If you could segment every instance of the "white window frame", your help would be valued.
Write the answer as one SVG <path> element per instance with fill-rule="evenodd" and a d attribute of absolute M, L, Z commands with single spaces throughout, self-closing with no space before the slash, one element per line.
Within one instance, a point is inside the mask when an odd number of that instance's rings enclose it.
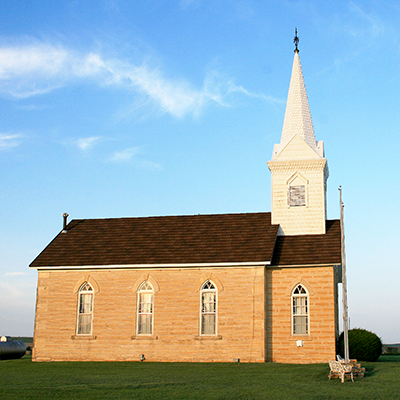
<path fill-rule="evenodd" d="M 144 281 L 139 287 L 137 293 L 137 313 L 136 334 L 142 336 L 153 336 L 154 314 L 154 289 L 149 281 Z M 148 316 L 149 321 L 144 324 L 141 323 L 143 317 Z M 150 302 L 146 302 L 142 301 L 144 297 L 150 295 Z M 143 329 L 143 326 L 148 326 L 149 329 Z"/>
<path fill-rule="evenodd" d="M 92 286 L 88 282 L 84 282 L 80 287 L 78 293 L 77 321 L 76 334 L 80 336 L 88 336 L 92 335 L 93 327 L 93 319 L 94 297 L 94 290 Z M 83 326 L 82 321 L 87 318 L 90 319 L 90 327 L 89 332 L 83 330 Z M 86 301 L 88 297 L 91 301 Z M 85 326 L 89 325 L 87 322 Z"/>
<path fill-rule="evenodd" d="M 293 289 L 291 295 L 291 329 L 292 335 L 297 336 L 309 336 L 310 332 L 310 313 L 309 294 L 307 289 L 303 284 L 299 283 Z M 305 319 L 305 323 L 300 323 L 297 321 L 304 321 Z M 301 329 L 303 325 L 306 329 Z"/>
<path fill-rule="evenodd" d="M 211 280 L 207 280 L 202 286 L 200 292 L 200 329 L 199 336 L 217 336 L 217 331 L 218 301 L 218 293 L 217 286 Z M 211 333 L 208 328 L 206 330 L 205 317 L 214 316 L 214 329 Z M 204 300 L 206 296 L 211 294 L 213 295 L 213 299 L 212 303 L 208 302 L 209 306 L 211 304 L 215 305 L 211 309 L 205 305 Z"/>

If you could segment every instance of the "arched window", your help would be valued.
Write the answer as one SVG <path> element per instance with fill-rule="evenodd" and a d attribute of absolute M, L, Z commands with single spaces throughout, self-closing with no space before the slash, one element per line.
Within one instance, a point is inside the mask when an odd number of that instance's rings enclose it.
<path fill-rule="evenodd" d="M 292 290 L 292 335 L 308 335 L 309 331 L 309 306 L 308 293 L 306 289 L 300 283 Z"/>
<path fill-rule="evenodd" d="M 216 333 L 217 302 L 217 291 L 216 287 L 213 282 L 208 280 L 202 285 L 200 293 L 201 303 L 201 324 L 200 329 L 201 335 L 215 335 Z"/>
<path fill-rule="evenodd" d="M 92 335 L 93 310 L 93 302 L 94 292 L 92 286 L 88 282 L 84 282 L 81 286 L 78 293 L 78 310 L 77 333 L 79 335 Z"/>
<path fill-rule="evenodd" d="M 148 281 L 144 281 L 140 286 L 138 290 L 138 297 L 137 320 L 137 335 L 153 335 L 153 311 L 154 291 L 152 285 Z"/>

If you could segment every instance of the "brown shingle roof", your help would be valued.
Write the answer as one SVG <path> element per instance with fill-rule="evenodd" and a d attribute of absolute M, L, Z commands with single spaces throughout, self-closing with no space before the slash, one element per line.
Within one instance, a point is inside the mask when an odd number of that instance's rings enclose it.
<path fill-rule="evenodd" d="M 67 233 L 60 233 L 54 239 L 30 265 L 32 267 L 55 266 L 68 266 L 153 264 L 175 264 L 249 262 L 265 261 L 269 262 L 272 258 L 278 227 L 277 225 L 271 225 L 271 213 L 249 213 L 247 214 L 231 214 L 129 218 L 72 220 L 67 227 Z"/>
<path fill-rule="evenodd" d="M 280 266 L 291 265 L 304 265 L 327 264 L 334 264 L 339 265 L 341 262 L 341 245 L 340 220 L 326 220 L 326 235 L 309 235 L 287 236 L 278 236 L 276 246 L 271 264 Z"/>
<path fill-rule="evenodd" d="M 227 214 L 130 218 L 72 220 L 67 227 L 67 233 L 59 233 L 55 238 L 30 265 L 30 267 L 60 267 L 122 265 L 198 264 L 207 263 L 237 263 L 264 262 L 279 266 L 292 265 L 340 264 L 340 221 L 327 221 L 327 233 L 323 235 L 305 235 L 277 237 L 278 225 L 271 225 L 271 213 L 247 213 L 245 214 Z"/>

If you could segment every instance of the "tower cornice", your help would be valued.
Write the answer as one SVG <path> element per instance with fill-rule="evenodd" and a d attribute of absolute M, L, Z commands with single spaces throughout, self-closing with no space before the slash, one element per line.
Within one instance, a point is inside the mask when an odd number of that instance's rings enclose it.
<path fill-rule="evenodd" d="M 320 159 L 310 160 L 284 161 L 268 161 L 267 164 L 271 172 L 275 174 L 286 174 L 291 171 L 301 170 L 304 171 L 312 171 L 317 172 L 324 171 L 327 166 L 327 160 L 324 158 Z"/>

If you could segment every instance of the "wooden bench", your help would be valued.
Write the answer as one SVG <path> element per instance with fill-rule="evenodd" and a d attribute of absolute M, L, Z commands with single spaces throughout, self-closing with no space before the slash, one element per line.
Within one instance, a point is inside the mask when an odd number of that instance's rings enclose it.
<path fill-rule="evenodd" d="M 329 360 L 330 371 L 328 377 L 330 379 L 333 377 L 337 377 L 341 378 L 342 383 L 344 383 L 345 376 L 350 374 L 351 378 L 351 379 L 354 383 L 353 374 L 353 366 L 350 364 L 337 361 L 333 360 Z"/>

